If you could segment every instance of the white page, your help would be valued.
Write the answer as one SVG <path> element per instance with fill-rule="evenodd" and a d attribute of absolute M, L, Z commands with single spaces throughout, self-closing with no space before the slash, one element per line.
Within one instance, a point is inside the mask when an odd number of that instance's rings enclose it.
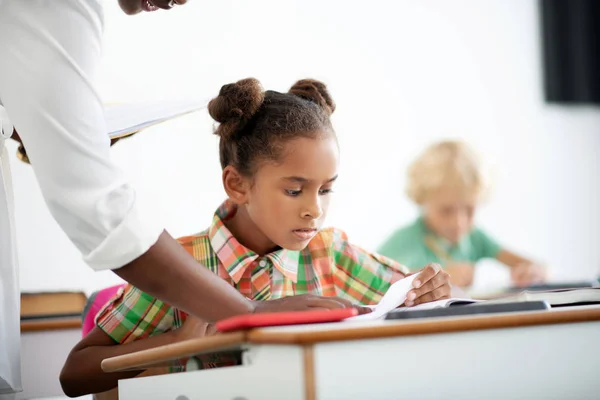
<path fill-rule="evenodd" d="M 132 133 L 162 122 L 196 111 L 206 108 L 208 102 L 204 100 L 193 100 L 191 101 L 178 101 L 146 102 L 110 105 L 105 106 L 105 116 L 108 133 L 111 138 L 118 137 Z"/>
<path fill-rule="evenodd" d="M 372 307 L 373 311 L 370 313 L 344 319 L 347 321 L 375 320 L 384 317 L 389 312 L 399 307 L 405 302 L 407 294 L 413 287 L 412 284 L 414 280 L 419 274 L 415 274 L 398 281 L 391 285 L 388 290 L 377 305 Z"/>
<path fill-rule="evenodd" d="M 423 310 L 430 309 L 447 307 L 453 303 L 472 303 L 481 302 L 481 300 L 477 300 L 461 298 L 450 298 L 419 304 L 411 307 L 407 307 L 399 309 L 399 311 L 406 311 L 406 312 L 414 310 Z"/>

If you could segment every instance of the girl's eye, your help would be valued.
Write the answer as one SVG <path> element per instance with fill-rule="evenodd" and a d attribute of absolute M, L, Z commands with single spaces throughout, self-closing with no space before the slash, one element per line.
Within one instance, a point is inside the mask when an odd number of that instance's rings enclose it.
<path fill-rule="evenodd" d="M 325 195 L 330 194 L 334 191 L 330 188 L 328 189 L 323 189 L 319 190 L 319 194 L 321 195 Z"/>
<path fill-rule="evenodd" d="M 301 192 L 301 190 L 285 190 L 286 194 L 290 196 L 298 196 Z"/>

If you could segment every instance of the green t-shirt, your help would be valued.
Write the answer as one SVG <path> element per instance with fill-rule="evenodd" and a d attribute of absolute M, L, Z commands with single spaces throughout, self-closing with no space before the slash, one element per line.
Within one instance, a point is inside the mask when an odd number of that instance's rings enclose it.
<path fill-rule="evenodd" d="M 495 258 L 501 249 L 500 245 L 478 228 L 475 228 L 469 233 L 457 244 L 452 244 L 446 240 L 432 233 L 427 227 L 421 216 L 412 224 L 398 230 L 378 249 L 378 253 L 397 261 L 413 270 L 420 270 L 426 265 L 433 262 L 443 265 L 445 261 L 438 256 L 443 252 L 451 261 L 475 263 L 483 258 Z"/>

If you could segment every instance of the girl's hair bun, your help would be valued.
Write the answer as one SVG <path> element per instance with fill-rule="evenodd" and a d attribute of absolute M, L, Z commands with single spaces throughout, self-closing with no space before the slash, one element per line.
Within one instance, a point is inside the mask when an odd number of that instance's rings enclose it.
<path fill-rule="evenodd" d="M 251 78 L 247 78 L 234 83 L 222 86 L 218 96 L 210 101 L 208 107 L 208 111 L 212 118 L 222 125 L 214 132 L 220 136 L 228 136 L 238 131 L 256 114 L 263 102 L 265 94 L 261 84 L 257 79 Z"/>
<path fill-rule="evenodd" d="M 315 103 L 321 107 L 329 116 L 335 111 L 336 106 L 325 84 L 319 81 L 311 79 L 303 79 L 294 84 L 289 91 L 289 93 Z"/>

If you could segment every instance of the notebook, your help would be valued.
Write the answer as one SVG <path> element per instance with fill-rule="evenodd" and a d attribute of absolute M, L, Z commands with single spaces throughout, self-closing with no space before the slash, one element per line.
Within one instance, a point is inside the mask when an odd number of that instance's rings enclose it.
<path fill-rule="evenodd" d="M 410 310 L 429 309 L 443 307 L 448 307 L 475 303 L 481 300 L 454 298 L 425 303 L 415 306 L 397 309 L 405 303 L 407 293 L 413 288 L 412 283 L 419 274 L 415 274 L 398 281 L 391 285 L 378 304 L 373 306 L 367 306 L 374 310 L 370 313 L 356 316 L 345 319 L 345 321 L 360 321 L 384 319 L 387 314 L 393 310 Z"/>
<path fill-rule="evenodd" d="M 208 101 L 192 100 L 190 101 L 169 101 L 106 105 L 104 111 L 108 134 L 112 143 L 141 131 L 142 130 L 178 117 L 207 108 Z M 21 142 L 17 150 L 17 156 L 22 162 L 30 164 L 26 149 Z"/>
<path fill-rule="evenodd" d="M 578 288 L 574 289 L 567 289 L 544 291 L 524 291 L 518 294 L 488 301 L 488 303 L 502 303 L 511 302 L 534 301 L 546 301 L 553 307 L 565 306 L 583 304 L 592 304 L 596 303 L 600 304 L 600 288 Z"/>
<path fill-rule="evenodd" d="M 149 127 L 186 114 L 206 108 L 208 101 L 193 100 L 189 101 L 176 101 L 146 102 L 109 105 L 105 106 L 105 117 L 108 133 L 111 139 L 115 139 L 127 136 Z"/>
<path fill-rule="evenodd" d="M 443 308 L 460 306 L 478 303 L 484 302 L 483 300 L 479 300 L 460 298 L 451 298 L 425 303 L 410 307 L 401 308 L 395 311 L 402 311 L 425 310 L 439 308 Z"/>
<path fill-rule="evenodd" d="M 387 313 L 386 320 L 402 320 L 428 318 L 439 318 L 466 317 L 487 314 L 495 314 L 518 313 L 550 310 L 550 305 L 545 301 L 529 301 L 525 302 L 494 303 L 484 302 L 479 302 L 458 307 L 448 306 L 449 305 L 426 309 L 400 308 Z"/>

